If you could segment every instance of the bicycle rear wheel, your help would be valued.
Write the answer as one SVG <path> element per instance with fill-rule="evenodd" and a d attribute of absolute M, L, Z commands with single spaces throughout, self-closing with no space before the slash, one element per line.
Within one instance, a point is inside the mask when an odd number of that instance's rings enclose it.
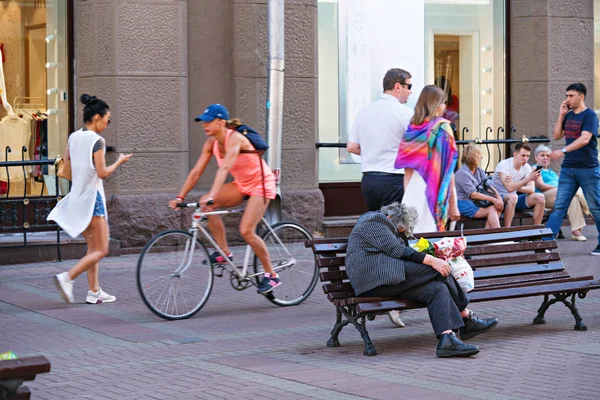
<path fill-rule="evenodd" d="M 178 230 L 160 232 L 147 243 L 138 259 L 137 270 L 137 284 L 139 292 L 145 304 L 154 314 L 169 320 L 173 320 L 189 318 L 202 308 L 210 295 L 213 284 L 213 272 L 208 253 L 204 245 L 198 239 L 194 244 L 192 234 Z"/>
<path fill-rule="evenodd" d="M 276 235 L 267 229 L 261 236 L 266 245 L 273 268 L 280 277 L 282 284 L 265 296 L 273 303 L 279 306 L 289 306 L 301 304 L 312 292 L 317 282 L 317 276 L 318 270 L 315 264 L 314 256 L 311 249 L 305 247 L 304 242 L 313 238 L 307 229 L 298 224 L 291 222 L 279 222 L 271 226 Z M 258 285 L 264 274 L 264 269 L 258 257 L 254 256 L 254 269 Z"/>

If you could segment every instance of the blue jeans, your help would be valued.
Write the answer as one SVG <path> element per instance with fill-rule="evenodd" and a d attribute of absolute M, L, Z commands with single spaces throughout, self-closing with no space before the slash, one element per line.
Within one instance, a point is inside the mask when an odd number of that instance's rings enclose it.
<path fill-rule="evenodd" d="M 581 187 L 585 198 L 588 203 L 590 211 L 595 220 L 596 226 L 599 233 L 598 240 L 600 245 L 600 166 L 593 168 L 562 168 L 559 176 L 558 189 L 554 207 L 545 226 L 551 229 L 555 238 L 557 237 L 560 227 L 569 207 L 571 201 L 575 195 L 576 191 Z"/>

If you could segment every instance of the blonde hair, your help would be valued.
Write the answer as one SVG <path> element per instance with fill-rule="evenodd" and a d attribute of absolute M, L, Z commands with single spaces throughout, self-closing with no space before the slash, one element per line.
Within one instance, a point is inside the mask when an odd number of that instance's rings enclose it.
<path fill-rule="evenodd" d="M 474 157 L 477 153 L 481 154 L 481 150 L 478 145 L 474 143 L 470 143 L 464 148 L 463 153 L 461 159 L 461 163 L 466 165 L 470 167 L 471 166 L 474 159 Z"/>
<path fill-rule="evenodd" d="M 232 129 L 235 130 L 238 126 L 243 125 L 240 119 L 238 118 L 233 118 L 231 119 L 226 121 L 226 126 L 228 129 Z"/>
<path fill-rule="evenodd" d="M 413 117 L 411 120 L 411 124 L 416 125 L 422 125 L 425 119 L 433 119 L 435 116 L 435 112 L 438 106 L 442 104 L 446 99 L 446 94 L 444 90 L 437 86 L 433 85 L 427 85 L 422 90 L 416 104 Z"/>

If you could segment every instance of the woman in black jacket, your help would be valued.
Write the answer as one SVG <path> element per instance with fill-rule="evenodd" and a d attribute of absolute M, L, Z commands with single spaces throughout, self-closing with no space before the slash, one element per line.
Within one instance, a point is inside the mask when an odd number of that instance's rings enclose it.
<path fill-rule="evenodd" d="M 459 331 L 462 340 L 467 340 L 496 326 L 498 322 L 496 318 L 485 319 L 476 317 L 466 308 L 469 302 L 465 294 L 452 276 L 449 264 L 443 260 L 415 250 L 406 245 L 406 237 L 411 235 L 417 217 L 415 208 L 395 202 L 383 207 L 378 211 L 368 212 L 362 215 L 349 236 L 346 259 L 346 271 L 350 282 L 357 296 L 372 297 L 392 297 L 413 300 L 427 305 L 432 326 L 439 340 L 436 352 L 437 357 L 466 357 L 479 353 L 479 347 L 465 344 L 455 335 L 454 331 Z"/>

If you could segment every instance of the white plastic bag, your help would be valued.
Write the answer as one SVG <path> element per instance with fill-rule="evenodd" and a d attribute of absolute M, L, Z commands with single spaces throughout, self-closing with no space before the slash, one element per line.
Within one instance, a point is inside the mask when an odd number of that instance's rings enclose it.
<path fill-rule="evenodd" d="M 474 275 L 471 267 L 463 256 L 465 250 L 467 245 L 466 237 L 446 237 L 434 243 L 434 247 L 436 256 L 448 262 L 451 268 L 451 272 L 453 276 L 466 293 L 474 289 Z"/>
<path fill-rule="evenodd" d="M 447 261 L 451 268 L 451 273 L 463 290 L 464 292 L 468 292 L 474 289 L 474 276 L 473 271 L 471 267 L 465 259 L 461 256 L 451 259 Z"/>

